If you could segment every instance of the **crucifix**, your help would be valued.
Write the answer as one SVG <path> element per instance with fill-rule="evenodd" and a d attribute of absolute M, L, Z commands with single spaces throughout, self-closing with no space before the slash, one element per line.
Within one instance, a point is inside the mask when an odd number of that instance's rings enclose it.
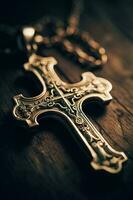
<path fill-rule="evenodd" d="M 40 56 L 33 52 L 30 43 L 31 38 L 34 34 L 34 29 L 29 29 L 30 31 L 26 32 L 27 30 L 26 28 L 23 32 L 25 35 L 26 33 L 28 44 L 26 48 L 32 52 L 29 56 L 28 62 L 24 66 L 25 70 L 33 72 L 37 77 L 43 86 L 43 90 L 41 94 L 37 96 L 30 98 L 26 98 L 21 94 L 14 97 L 16 104 L 14 108 L 13 113 L 16 119 L 26 122 L 30 127 L 33 127 L 39 125 L 37 120 L 39 115 L 48 113 L 49 112 L 53 113 L 57 113 L 67 119 L 70 124 L 75 130 L 73 135 L 80 147 L 84 148 L 87 155 L 92 156 L 91 166 L 96 170 L 104 170 L 111 173 L 118 173 L 122 168 L 122 164 L 128 159 L 124 152 L 120 152 L 115 150 L 104 138 L 100 132 L 96 129 L 92 123 L 85 114 L 82 109 L 83 102 L 86 100 L 99 98 L 98 99 L 105 103 L 109 102 L 112 98 L 110 94 L 112 87 L 111 83 L 105 79 L 97 77 L 91 72 L 86 72 L 81 75 L 82 79 L 80 82 L 71 84 L 66 82 L 62 81 L 55 71 L 55 69 L 57 62 L 55 58 L 51 57 L 44 57 Z"/>

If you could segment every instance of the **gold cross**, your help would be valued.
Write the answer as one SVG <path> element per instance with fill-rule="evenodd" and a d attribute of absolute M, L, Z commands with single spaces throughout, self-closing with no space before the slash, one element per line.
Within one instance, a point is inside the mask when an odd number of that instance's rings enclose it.
<path fill-rule="evenodd" d="M 17 119 L 25 122 L 31 127 L 39 125 L 37 119 L 40 114 L 44 113 L 53 112 L 58 113 L 68 120 L 75 130 L 73 134 L 74 137 L 78 143 L 82 147 L 86 150 L 87 154 L 92 156 L 91 166 L 96 170 L 102 169 L 111 173 L 118 173 L 122 168 L 122 163 L 126 161 L 127 159 L 126 155 L 122 152 L 117 151 L 111 147 L 98 130 L 94 126 L 82 110 L 82 106 L 83 102 L 87 99 L 98 98 L 105 102 L 109 102 L 112 98 L 110 94 L 112 87 L 110 83 L 105 79 L 96 77 L 95 75 L 89 72 L 82 73 L 82 79 L 80 82 L 72 84 L 62 81 L 56 73 L 54 67 L 58 62 L 52 57 L 43 57 L 33 54 L 29 57 L 29 61 L 24 66 L 25 70 L 33 72 L 38 78 L 43 86 L 43 90 L 41 94 L 35 97 L 29 98 L 25 97 L 21 94 L 14 97 L 16 104 L 13 111 L 14 115 Z"/>

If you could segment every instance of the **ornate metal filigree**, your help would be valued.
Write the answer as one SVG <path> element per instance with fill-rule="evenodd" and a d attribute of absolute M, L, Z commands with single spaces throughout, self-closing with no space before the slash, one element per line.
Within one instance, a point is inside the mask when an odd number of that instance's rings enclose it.
<path fill-rule="evenodd" d="M 58 62 L 52 57 L 42 57 L 32 54 L 29 59 L 29 62 L 24 65 L 25 70 L 32 71 L 38 78 L 43 86 L 43 90 L 41 94 L 35 97 L 31 98 L 26 98 L 21 94 L 14 97 L 16 105 L 13 111 L 15 117 L 19 120 L 25 121 L 31 127 L 38 125 L 37 119 L 40 114 L 50 112 L 54 112 L 59 113 L 65 117 L 71 124 L 75 130 L 75 135 L 76 140 L 79 139 L 79 144 L 84 147 L 87 153 L 91 154 L 92 158 L 91 164 L 94 169 L 98 170 L 102 169 L 107 171 L 111 173 L 118 173 L 122 168 L 122 163 L 127 160 L 126 155 L 122 152 L 117 151 L 111 147 L 108 143 L 90 121 L 85 114 L 82 109 L 82 105 L 85 100 L 91 98 L 98 98 L 105 102 L 109 102 L 112 98 L 110 94 L 112 88 L 111 83 L 104 79 L 96 77 L 93 73 L 87 72 L 82 74 L 82 79 L 79 83 L 70 84 L 63 81 L 59 78 L 54 69 L 54 65 Z"/>

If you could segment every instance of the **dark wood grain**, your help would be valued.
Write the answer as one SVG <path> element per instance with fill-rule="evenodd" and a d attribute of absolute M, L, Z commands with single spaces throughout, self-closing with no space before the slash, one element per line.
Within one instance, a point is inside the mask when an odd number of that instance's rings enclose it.
<path fill-rule="evenodd" d="M 39 93 L 41 89 L 39 84 L 35 77 L 30 74 L 23 71 L 22 66 L 25 60 L 22 54 L 18 54 L 10 56 L 1 55 L 0 72 L 0 200 L 11 199 L 24 200 L 40 200 L 44 199 L 48 200 L 53 199 L 72 200 L 97 200 L 132 199 L 133 195 L 132 187 L 133 183 L 133 117 L 133 91 L 133 55 L 133 39 L 132 15 L 133 5 L 132 1 L 96 1 L 85 1 L 85 10 L 81 18 L 80 28 L 86 30 L 99 42 L 107 49 L 109 59 L 107 64 L 102 69 L 94 71 L 96 75 L 106 78 L 112 83 L 113 87 L 112 93 L 113 99 L 111 103 L 106 107 L 101 107 L 98 103 L 86 102 L 83 109 L 106 139 L 117 149 L 125 151 L 129 159 L 121 173 L 117 175 L 110 175 L 103 172 L 95 172 L 89 165 L 89 161 L 79 148 L 71 136 L 72 128 L 58 116 L 46 116 L 40 119 L 40 127 L 31 130 L 20 127 L 12 116 L 13 102 L 12 97 L 20 92 L 30 97 Z M 27 21 L 21 14 L 23 9 L 32 3 L 24 2 L 17 7 L 21 12 L 16 11 L 15 16 L 17 19 L 16 24 L 18 25 L 38 19 L 43 15 L 42 9 L 45 8 L 43 13 L 56 15 L 63 18 L 68 14 L 71 6 L 71 1 L 58 1 L 54 2 L 54 8 L 51 7 L 52 1 L 40 1 L 33 4 L 33 16 L 29 15 L 26 8 Z M 42 52 L 46 55 L 52 55 L 56 57 L 59 63 L 57 67 L 57 71 L 62 78 L 69 82 L 76 82 L 80 80 L 80 74 L 88 69 L 84 68 L 72 62 L 57 51 L 52 49 L 52 50 Z M 2 22 L 7 23 L 14 24 L 14 18 L 8 12 L 7 16 L 2 15 Z M 35 12 L 35 6 L 42 11 Z"/>

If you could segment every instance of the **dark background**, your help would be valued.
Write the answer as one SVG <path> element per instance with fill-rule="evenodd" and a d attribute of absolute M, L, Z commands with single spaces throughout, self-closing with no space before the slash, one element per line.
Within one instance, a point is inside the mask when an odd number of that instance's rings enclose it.
<path fill-rule="evenodd" d="M 118 150 L 123 150 L 127 154 L 129 159 L 121 173 L 117 175 L 110 175 L 103 172 L 96 172 L 89 167 L 89 162 L 80 150 L 71 136 L 71 129 L 66 122 L 57 117 L 47 117 L 40 120 L 40 127 L 34 130 L 25 129 L 17 124 L 12 115 L 13 103 L 12 97 L 18 93 L 22 93 L 26 96 L 32 96 L 38 94 L 40 90 L 39 82 L 37 85 L 36 80 L 29 74 L 23 71 L 22 66 L 25 60 L 24 54 L 18 51 L 12 55 L 0 54 L 1 61 L 0 64 L 0 200 L 12 199 L 23 200 L 61 199 L 68 200 L 87 200 L 89 199 L 98 200 L 133 199 L 133 132 L 132 125 L 133 97 L 132 88 L 133 84 L 132 80 L 133 76 L 132 72 L 133 64 L 133 1 L 127 1 L 85 0 L 85 9 L 81 17 L 80 29 L 88 31 L 92 36 L 106 48 L 109 59 L 107 64 L 100 70 L 96 70 L 94 73 L 107 79 L 112 83 L 113 87 L 112 93 L 113 99 L 106 109 L 96 104 L 89 103 L 84 106 L 87 115 L 91 115 L 93 122 L 102 133 L 105 138 Z M 32 23 L 45 15 L 51 15 L 66 20 L 69 15 L 72 5 L 72 1 L 47 0 L 29 1 L 24 0 L 22 1 L 4 1 L 0 3 L 0 22 L 14 27 Z M 88 69 L 75 64 L 66 58 L 62 57 L 59 52 L 52 50 L 44 54 L 53 55 L 59 60 L 58 70 L 62 78 L 68 81 L 75 82 L 80 81 L 80 74 Z M 8 37 L 1 37 L 1 43 L 5 42 L 7 46 L 11 45 L 13 50 L 18 48 L 13 40 Z"/>

